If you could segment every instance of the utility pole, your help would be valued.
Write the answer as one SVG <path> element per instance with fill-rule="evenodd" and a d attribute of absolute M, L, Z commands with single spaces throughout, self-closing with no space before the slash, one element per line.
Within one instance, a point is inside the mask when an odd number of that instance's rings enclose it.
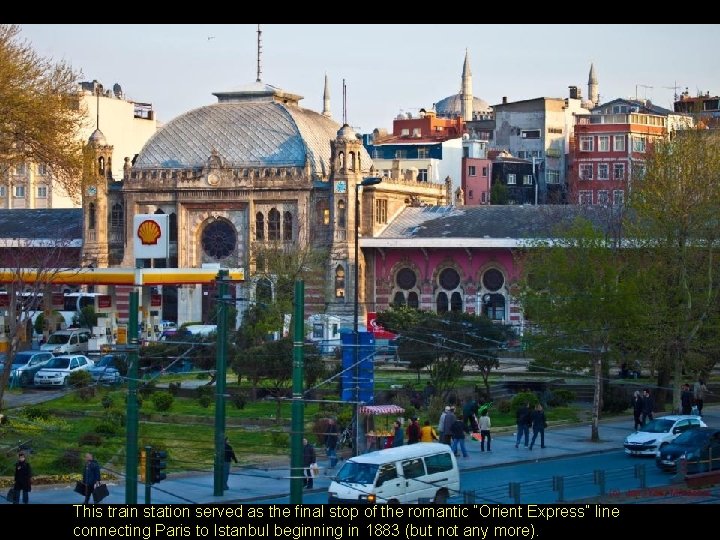
<path fill-rule="evenodd" d="M 302 504 L 302 493 L 303 485 L 302 480 L 304 475 L 303 464 L 303 447 L 302 442 L 304 427 L 304 411 L 303 390 L 304 368 L 304 283 L 301 279 L 295 282 L 293 324 L 293 365 L 292 388 L 291 451 L 290 504 Z"/>
<path fill-rule="evenodd" d="M 138 415 L 137 394 L 139 374 L 138 326 L 139 293 L 137 287 L 130 294 L 130 301 L 128 325 L 128 389 L 126 414 L 127 420 L 125 492 L 125 504 L 137 504 L 137 477 L 138 455 Z"/>
<path fill-rule="evenodd" d="M 225 405 L 226 377 L 227 365 L 226 361 L 227 351 L 227 322 L 228 288 L 229 275 L 227 270 L 219 270 L 217 277 L 218 290 L 217 301 L 217 339 L 216 370 L 215 435 L 214 489 L 213 496 L 222 496 L 224 492 L 224 476 L 225 458 L 224 454 L 225 444 Z"/>

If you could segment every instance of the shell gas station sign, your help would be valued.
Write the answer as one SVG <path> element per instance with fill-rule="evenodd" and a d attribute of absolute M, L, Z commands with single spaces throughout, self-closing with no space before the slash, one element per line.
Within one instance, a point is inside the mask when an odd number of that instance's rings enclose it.
<path fill-rule="evenodd" d="M 134 216 L 133 224 L 134 254 L 135 259 L 158 258 L 167 258 L 169 254 L 169 216 L 166 214 L 138 214 Z"/>

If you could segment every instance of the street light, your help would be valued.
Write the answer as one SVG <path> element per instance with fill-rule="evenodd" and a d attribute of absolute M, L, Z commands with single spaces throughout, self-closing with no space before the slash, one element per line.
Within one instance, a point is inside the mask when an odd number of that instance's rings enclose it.
<path fill-rule="evenodd" d="M 355 415 L 356 422 L 355 429 L 356 434 L 353 454 L 358 456 L 359 444 L 360 423 L 359 412 L 360 403 L 359 394 L 359 337 L 358 326 L 359 304 L 359 285 L 358 281 L 359 277 L 359 223 L 360 211 L 359 188 L 378 184 L 382 182 L 382 177 L 367 177 L 355 185 L 355 206 L 354 257 L 354 315 L 353 319 L 354 351 L 355 395 L 356 408 Z"/>

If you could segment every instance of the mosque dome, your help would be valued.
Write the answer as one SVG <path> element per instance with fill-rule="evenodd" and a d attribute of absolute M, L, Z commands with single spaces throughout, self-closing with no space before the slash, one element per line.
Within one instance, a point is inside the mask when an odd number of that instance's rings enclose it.
<path fill-rule="evenodd" d="M 103 133 L 97 128 L 91 135 L 88 140 L 88 143 L 91 144 L 103 146 L 107 146 L 107 142 L 105 137 Z"/>
<path fill-rule="evenodd" d="M 215 150 L 227 167 L 304 167 L 308 162 L 313 177 L 326 177 L 330 170 L 331 142 L 339 135 L 340 125 L 326 116 L 298 106 L 299 97 L 263 83 L 253 83 L 238 90 L 215 93 L 220 102 L 192 110 L 170 121 L 145 144 L 134 165 L 135 170 L 163 168 L 181 169 L 202 168 Z M 369 167 L 372 161 L 363 147 L 362 167 Z"/>
<path fill-rule="evenodd" d="M 438 117 L 453 118 L 461 116 L 462 104 L 462 95 L 459 93 L 446 97 L 435 104 L 435 109 Z M 477 97 L 473 97 L 473 113 L 482 114 L 491 112 L 491 108 L 487 102 Z"/>

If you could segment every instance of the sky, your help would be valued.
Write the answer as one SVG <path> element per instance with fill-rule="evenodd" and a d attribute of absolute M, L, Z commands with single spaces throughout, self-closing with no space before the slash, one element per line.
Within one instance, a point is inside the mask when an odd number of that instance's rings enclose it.
<path fill-rule="evenodd" d="M 637 96 L 671 109 L 676 85 L 679 92 L 720 94 L 720 25 L 350 25 L 262 25 L 262 81 L 304 97 L 300 106 L 321 112 L 324 75 L 329 77 L 333 118 L 342 121 L 342 80 L 346 80 L 348 122 L 360 132 L 370 132 L 376 127 L 392 129 L 392 120 L 401 112 L 415 114 L 445 97 L 459 92 L 465 50 L 469 50 L 474 95 L 493 105 L 501 102 L 504 95 L 511 101 L 543 97 L 568 97 L 568 85 L 580 86 L 586 98 L 589 67 L 593 61 L 598 76 L 601 101 Z M 239 87 L 256 80 L 257 58 L 257 25 L 27 25 L 21 25 L 21 33 L 42 56 L 66 61 L 82 74 L 81 80 L 98 80 L 107 88 L 118 82 L 130 100 L 152 103 L 158 119 L 164 123 L 185 112 L 218 101 L 211 93 Z"/>

